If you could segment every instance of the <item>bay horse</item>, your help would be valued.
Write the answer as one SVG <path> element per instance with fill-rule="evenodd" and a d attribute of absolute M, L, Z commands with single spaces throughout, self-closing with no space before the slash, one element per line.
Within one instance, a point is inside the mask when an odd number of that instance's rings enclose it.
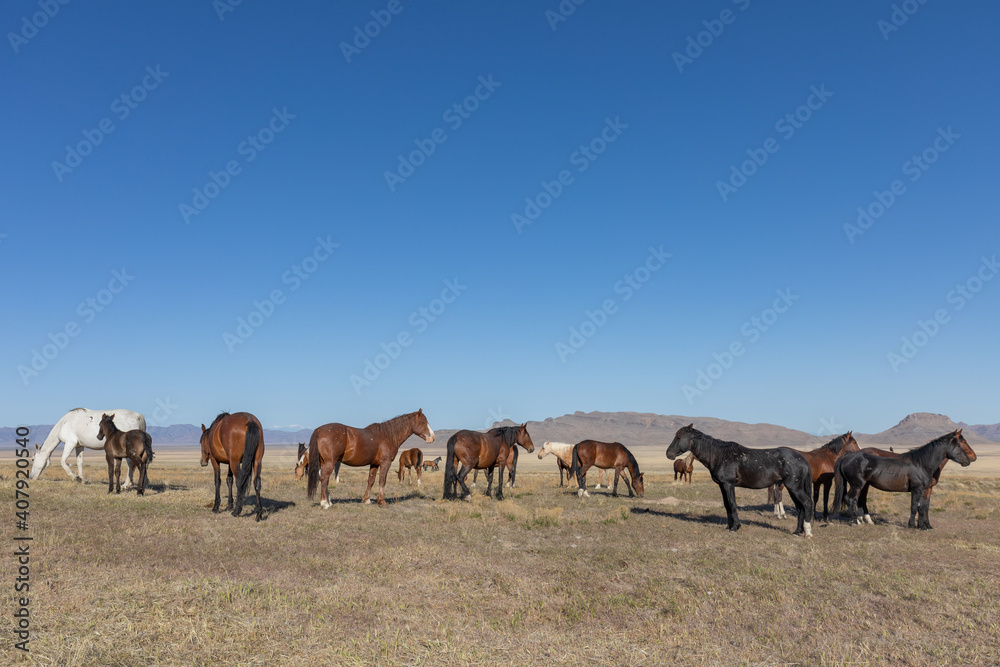
<path fill-rule="evenodd" d="M 571 478 L 569 472 L 572 465 L 572 454 L 573 444 L 560 442 L 546 441 L 538 454 L 539 460 L 550 453 L 555 457 L 560 476 L 560 487 L 564 485 L 563 478 L 563 474 L 565 470 L 567 483 Z M 605 480 L 605 472 L 608 478 L 605 488 L 611 488 L 610 484 L 612 471 L 598 468 L 598 481 L 595 488 L 600 489 Z"/>
<path fill-rule="evenodd" d="M 412 482 L 410 476 L 412 473 L 412 469 L 416 468 L 417 486 L 422 485 L 421 478 L 423 467 L 423 452 L 418 448 L 412 448 L 404 451 L 400 454 L 398 476 L 400 483 L 402 483 L 405 469 L 408 480 Z"/>
<path fill-rule="evenodd" d="M 578 497 L 589 497 L 586 487 L 586 473 L 593 465 L 600 469 L 614 469 L 615 475 L 612 496 L 616 498 L 619 479 L 624 478 L 630 497 L 637 495 L 642 498 L 644 494 L 644 473 L 640 472 L 636 459 L 628 449 L 620 443 L 609 443 L 592 440 L 584 440 L 573 446 L 570 476 L 576 477 L 578 484 Z M 624 469 L 628 471 L 631 479 L 623 474 Z"/>
<path fill-rule="evenodd" d="M 443 457 L 439 456 L 434 459 L 430 461 L 424 461 L 422 465 L 424 471 L 439 471 L 439 463 Z"/>
<path fill-rule="evenodd" d="M 453 500 L 457 498 L 457 486 L 460 485 L 465 499 L 471 500 L 471 493 L 464 480 L 471 470 L 487 470 L 488 483 L 487 496 L 492 486 L 494 469 L 499 466 L 500 472 L 496 494 L 496 500 L 503 500 L 503 488 L 504 470 L 514 458 L 510 451 L 518 444 L 530 453 L 534 451 L 534 446 L 526 429 L 526 423 L 519 426 L 509 426 L 495 427 L 484 433 L 468 430 L 459 430 L 448 440 L 445 460 L 444 499 Z"/>
<path fill-rule="evenodd" d="M 506 488 L 514 488 L 516 479 L 516 470 L 518 458 L 518 448 L 514 447 L 510 447 L 506 462 L 508 472 Z M 492 486 L 492 474 L 490 473 L 488 477 L 488 484 L 486 494 L 488 497 L 490 495 Z M 475 487 L 478 475 L 478 469 L 473 470 L 473 488 Z M 499 481 L 502 481 L 502 474 Z"/>
<path fill-rule="evenodd" d="M 109 483 L 108 490 L 109 495 L 114 487 L 115 494 L 120 493 L 121 462 L 123 458 L 129 459 L 130 467 L 135 467 L 139 472 L 137 487 L 137 496 L 143 496 L 147 478 L 147 469 L 153 458 L 150 435 L 141 430 L 120 431 L 114 423 L 114 413 L 110 415 L 103 413 L 99 426 L 98 439 L 105 442 L 104 448 L 107 462 Z"/>
<path fill-rule="evenodd" d="M 36 445 L 29 479 L 37 479 L 49 464 L 51 455 L 61 442 L 65 443 L 61 461 L 62 467 L 71 480 L 83 483 L 83 453 L 85 448 L 104 450 L 104 442 L 98 439 L 100 419 L 103 413 L 114 414 L 119 428 L 123 430 L 136 430 L 146 431 L 145 417 L 140 413 L 125 409 L 105 410 L 94 410 L 83 408 L 74 408 L 61 417 L 53 427 L 41 446 Z M 132 461 L 127 459 L 128 469 L 125 488 L 132 488 Z M 75 454 L 78 472 L 73 471 L 67 463 L 71 454 Z"/>
<path fill-rule="evenodd" d="M 847 453 L 860 451 L 860 448 L 851 431 L 835 438 L 821 447 L 812 450 L 800 452 L 806 459 L 810 466 L 813 488 L 813 503 L 815 508 L 818 503 L 820 487 L 823 486 L 823 521 L 828 520 L 828 509 L 829 493 L 834 480 L 834 468 L 838 459 Z M 776 485 L 769 490 L 768 497 L 768 503 L 773 503 L 775 508 L 775 515 L 779 518 L 785 518 L 780 485 Z"/>
<path fill-rule="evenodd" d="M 693 453 L 700 463 L 709 469 L 712 479 L 720 488 L 727 514 L 727 526 L 730 531 L 738 531 L 740 526 L 735 496 L 735 486 L 760 490 L 779 483 L 784 484 L 793 500 L 798 511 L 798 524 L 793 534 L 812 537 L 811 526 L 814 510 L 811 495 L 812 478 L 810 467 L 804 456 L 798 451 L 785 447 L 766 449 L 751 449 L 734 442 L 721 441 L 697 430 L 691 424 L 679 429 L 666 451 L 666 456 L 671 460 L 687 452 Z"/>
<path fill-rule="evenodd" d="M 693 453 L 689 453 L 688 457 L 684 459 L 675 459 L 673 466 L 675 483 L 679 476 L 682 484 L 686 480 L 688 484 L 692 484 L 693 472 L 693 463 L 695 458 Z"/>
<path fill-rule="evenodd" d="M 328 485 L 331 475 L 341 462 L 352 467 L 369 466 L 368 482 L 362 502 L 370 505 L 370 494 L 377 475 L 379 479 L 378 506 L 385 506 L 384 490 L 388 473 L 402 443 L 413 434 L 430 443 L 434 441 L 434 433 L 421 409 L 415 412 L 400 415 L 384 422 L 371 424 L 364 428 L 357 428 L 338 423 L 331 423 L 318 427 L 311 435 L 308 452 L 308 474 L 307 497 L 313 500 L 318 485 L 320 489 L 320 506 L 325 509 L 330 508 Z"/>
<path fill-rule="evenodd" d="M 871 486 L 884 491 L 895 492 L 909 492 L 911 496 L 911 509 L 908 527 L 920 529 L 931 529 L 929 518 L 930 490 L 948 458 L 966 468 L 976 457 L 962 434 L 962 428 L 942 436 L 920 447 L 892 457 L 861 451 L 846 455 L 837 462 L 835 469 L 835 481 L 836 487 L 834 505 L 839 517 L 841 501 L 845 498 L 845 486 L 850 486 L 846 493 L 847 506 L 856 523 L 872 523 L 867 506 L 867 493 L 861 503 L 865 518 L 858 517 L 860 495 Z"/>
<path fill-rule="evenodd" d="M 232 510 L 232 516 L 239 516 L 242 510 L 251 476 L 256 496 L 256 509 L 255 520 L 260 521 L 262 517 L 261 490 L 261 464 L 264 451 L 263 430 L 259 421 L 255 416 L 247 412 L 229 413 L 223 412 L 216 417 L 208 428 L 202 424 L 201 447 L 201 466 L 207 466 L 210 461 L 214 469 L 215 491 L 213 512 L 219 513 L 221 480 L 220 463 L 228 465 L 227 483 L 228 489 L 228 502 L 226 510 Z M 235 476 L 237 491 L 235 509 L 233 499 L 233 482 Z"/>

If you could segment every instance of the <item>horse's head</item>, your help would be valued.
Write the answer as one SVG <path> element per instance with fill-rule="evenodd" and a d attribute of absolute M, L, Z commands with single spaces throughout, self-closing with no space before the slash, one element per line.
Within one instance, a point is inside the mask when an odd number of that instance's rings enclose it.
<path fill-rule="evenodd" d="M 308 471 L 308 465 L 309 461 L 308 452 L 308 448 L 305 443 L 298 443 L 297 463 L 295 469 L 295 479 L 298 480 L 302 478 Z"/>
<path fill-rule="evenodd" d="M 416 421 L 412 430 L 413 434 L 423 438 L 426 442 L 430 443 L 434 442 L 435 436 L 433 431 L 429 425 L 428 421 L 421 408 L 415 413 Z"/>
<path fill-rule="evenodd" d="M 114 415 L 103 414 L 99 424 L 97 439 L 100 440 L 104 440 L 106 436 L 111 434 L 114 426 L 113 419 Z"/>
<path fill-rule="evenodd" d="M 844 441 L 843 453 L 854 452 L 861 451 L 858 443 L 854 437 L 852 431 L 847 433 L 843 435 Z"/>
<path fill-rule="evenodd" d="M 695 431 L 692 423 L 678 430 L 673 440 L 666 450 L 666 457 L 671 460 L 684 453 L 690 451 Z"/>
<path fill-rule="evenodd" d="M 641 473 L 637 476 L 632 478 L 632 486 L 634 490 L 638 497 L 644 497 L 644 473 Z"/>
<path fill-rule="evenodd" d="M 971 462 L 976 460 L 977 456 L 962 434 L 962 429 L 959 429 L 951 434 L 951 438 L 952 446 L 948 454 L 948 458 L 954 460 L 964 467 L 970 466 Z"/>
<path fill-rule="evenodd" d="M 201 424 L 202 433 L 200 438 L 201 452 L 201 459 L 200 463 L 203 467 L 208 465 L 210 454 L 210 440 L 209 435 L 210 431 L 206 429 L 205 425 Z"/>
<path fill-rule="evenodd" d="M 522 446 L 529 453 L 534 451 L 534 445 L 526 429 L 526 422 L 520 426 L 517 437 L 516 442 Z"/>
<path fill-rule="evenodd" d="M 546 441 L 543 445 L 538 454 L 538 459 L 542 459 L 548 454 L 552 453 L 552 450 L 550 449 L 551 441 Z"/>

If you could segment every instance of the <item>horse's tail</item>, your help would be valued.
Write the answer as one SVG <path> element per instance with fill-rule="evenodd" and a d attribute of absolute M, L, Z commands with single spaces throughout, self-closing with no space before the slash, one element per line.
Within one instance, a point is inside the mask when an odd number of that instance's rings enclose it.
<path fill-rule="evenodd" d="M 318 485 L 321 465 L 320 456 L 318 449 L 318 437 L 317 432 L 315 429 L 310 438 L 308 450 L 308 469 L 307 498 L 311 500 L 314 498 Z"/>
<path fill-rule="evenodd" d="M 417 452 L 417 458 L 416 467 L 419 471 L 421 469 L 423 464 L 424 458 L 422 451 L 418 449 Z"/>
<path fill-rule="evenodd" d="M 455 468 L 455 450 L 457 438 L 457 434 L 453 434 L 448 440 L 446 449 L 444 483 L 443 499 L 450 500 L 455 498 L 456 473 Z"/>
<path fill-rule="evenodd" d="M 842 471 L 842 465 L 845 457 L 841 456 L 835 463 L 834 468 L 834 487 L 835 491 L 833 505 L 834 517 L 839 518 L 841 514 L 841 506 L 844 496 L 845 482 Z"/>
<path fill-rule="evenodd" d="M 573 447 L 572 452 L 571 464 L 569 474 L 571 480 L 577 477 L 581 467 L 578 449 L 578 445 Z"/>
<path fill-rule="evenodd" d="M 260 426 L 254 421 L 248 421 L 242 458 L 236 478 L 237 496 L 238 500 L 236 505 L 239 505 L 239 500 L 243 498 L 246 492 L 247 486 L 252 476 L 257 451 L 261 443 L 262 435 Z"/>
<path fill-rule="evenodd" d="M 144 461 L 147 465 L 152 462 L 153 457 L 152 442 L 151 436 L 143 430 L 143 454 L 142 454 Z"/>
<path fill-rule="evenodd" d="M 404 474 L 404 470 L 405 466 L 404 461 L 404 457 L 401 455 L 399 459 L 399 465 L 397 473 L 399 482 L 402 483 Z"/>

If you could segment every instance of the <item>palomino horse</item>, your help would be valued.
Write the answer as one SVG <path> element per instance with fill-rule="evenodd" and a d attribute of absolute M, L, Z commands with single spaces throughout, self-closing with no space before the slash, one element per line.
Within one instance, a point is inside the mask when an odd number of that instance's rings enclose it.
<path fill-rule="evenodd" d="M 644 495 L 644 481 L 636 460 L 629 450 L 620 443 L 608 443 L 585 439 L 573 447 L 570 475 L 576 477 L 578 482 L 578 496 L 589 497 L 586 487 L 586 473 L 593 465 L 600 469 L 614 469 L 615 475 L 612 496 L 617 497 L 618 478 L 624 478 L 630 497 Z M 631 479 L 623 474 L 623 470 L 628 470 Z"/>
<path fill-rule="evenodd" d="M 676 482 L 679 476 L 682 484 L 686 480 L 688 484 L 692 484 L 693 472 L 693 463 L 695 458 L 693 453 L 691 453 L 684 459 L 676 459 L 673 464 L 674 474 L 674 481 Z"/>
<path fill-rule="evenodd" d="M 888 457 L 864 451 L 855 452 L 842 457 L 835 466 L 835 481 L 836 487 L 834 505 L 839 517 L 841 501 L 845 498 L 845 483 L 850 485 L 846 498 L 849 511 L 857 523 L 872 522 L 867 507 L 867 493 L 861 504 L 865 518 L 858 517 L 858 508 L 860 495 L 871 486 L 884 491 L 911 493 L 911 512 L 908 523 L 911 528 L 930 529 L 929 516 L 930 491 L 946 460 L 951 458 L 965 468 L 977 457 L 962 435 L 962 428 L 942 436 L 918 448 L 894 457 Z"/>
<path fill-rule="evenodd" d="M 423 461 L 422 466 L 423 470 L 428 471 L 439 471 L 439 463 L 443 457 L 439 456 L 434 459 L 430 461 Z"/>
<path fill-rule="evenodd" d="M 552 454 L 556 459 L 558 468 L 560 475 L 560 487 L 564 485 L 563 478 L 563 474 L 565 470 L 567 482 L 572 478 L 569 474 L 572 464 L 572 454 L 573 444 L 557 442 L 547 441 L 543 446 L 537 457 L 541 459 L 548 454 Z M 606 488 L 611 488 L 611 471 L 598 468 L 598 481 L 594 489 L 600 489 L 605 482 L 605 472 L 608 477 Z"/>
<path fill-rule="evenodd" d="M 227 511 L 232 509 L 232 516 L 240 516 L 249 482 L 252 476 L 256 499 L 256 522 L 262 519 L 261 488 L 261 463 L 264 452 L 263 430 L 259 421 L 254 415 L 244 412 L 230 414 L 223 412 L 218 415 L 208 428 L 202 424 L 201 447 L 201 466 L 207 466 L 210 461 L 214 469 L 215 493 L 213 512 L 219 512 L 221 479 L 220 464 L 227 464 L 229 469 L 227 477 L 228 493 Z M 237 491 L 235 507 L 233 501 L 233 481 L 235 475 Z"/>
<path fill-rule="evenodd" d="M 147 478 L 147 468 L 153 457 L 151 438 L 145 431 L 138 430 L 120 431 L 113 422 L 115 415 L 102 414 L 99 430 L 98 439 L 105 442 L 105 450 L 108 467 L 109 484 L 108 493 L 114 492 L 119 494 L 121 489 L 120 478 L 122 458 L 127 458 L 133 466 L 139 470 L 139 478 L 137 488 L 137 496 L 143 496 Z"/>
<path fill-rule="evenodd" d="M 672 459 L 689 451 L 693 453 L 700 463 L 708 468 L 714 481 L 719 485 L 727 513 L 728 530 L 737 531 L 740 527 L 735 496 L 735 487 L 762 489 L 780 483 L 786 486 L 798 510 L 798 524 L 794 533 L 812 537 L 811 528 L 814 509 L 811 490 L 812 480 L 809 464 L 801 453 L 786 447 L 767 449 L 750 449 L 736 443 L 718 440 L 693 428 L 693 424 L 679 429 L 666 452 L 667 458 Z"/>
<path fill-rule="evenodd" d="M 471 500 L 471 493 L 465 481 L 470 470 L 486 469 L 489 482 L 487 494 L 492 486 L 494 468 L 499 466 L 500 472 L 496 494 L 498 501 L 503 499 L 503 488 L 504 470 L 512 459 L 511 450 L 516 444 L 531 452 L 535 449 L 526 428 L 526 423 L 519 426 L 494 427 L 485 433 L 467 430 L 458 431 L 448 440 L 445 461 L 444 499 L 457 499 L 457 485 L 462 486 L 463 498 Z M 456 473 L 456 460 L 461 464 L 460 470 Z"/>
<path fill-rule="evenodd" d="M 48 465 L 51 455 L 61 441 L 65 443 L 61 464 L 67 475 L 75 481 L 83 482 L 83 454 L 84 448 L 104 450 L 105 443 L 98 439 L 99 425 L 103 413 L 114 414 L 120 429 L 146 431 L 146 423 L 143 414 L 127 410 L 91 410 L 83 408 L 76 408 L 65 414 L 54 426 L 41 446 L 37 446 L 30 475 L 30 479 L 37 479 Z M 132 461 L 127 461 L 128 470 L 125 488 L 132 488 Z M 75 474 L 67 463 L 71 453 L 75 453 L 77 462 L 77 473 Z"/>
<path fill-rule="evenodd" d="M 328 492 L 329 478 L 340 461 L 352 467 L 369 466 L 368 482 L 362 501 L 370 504 L 370 494 L 377 474 L 379 478 L 378 505 L 385 506 L 384 492 L 387 475 L 402 443 L 411 435 L 417 435 L 429 443 L 434 442 L 434 434 L 422 410 L 398 416 L 385 422 L 374 423 L 364 428 L 356 428 L 337 423 L 329 423 L 314 430 L 310 438 L 307 495 L 309 499 L 313 499 L 318 485 L 320 489 L 320 506 L 325 509 L 330 507 Z"/>
<path fill-rule="evenodd" d="M 421 478 L 423 467 L 423 452 L 418 448 L 412 448 L 404 451 L 400 454 L 398 476 L 400 483 L 402 483 L 405 469 L 408 480 L 412 483 L 411 475 L 413 469 L 416 469 L 417 485 L 422 485 Z"/>
<path fill-rule="evenodd" d="M 837 460 L 846 453 L 861 451 L 851 431 L 835 438 L 826 444 L 816 449 L 801 452 L 809 464 L 811 470 L 813 489 L 813 505 L 817 506 L 821 485 L 823 489 L 823 520 L 827 521 L 829 493 L 834 480 L 834 468 Z M 780 485 L 769 488 L 768 503 L 773 503 L 775 508 L 775 515 L 779 518 L 785 518 Z"/>

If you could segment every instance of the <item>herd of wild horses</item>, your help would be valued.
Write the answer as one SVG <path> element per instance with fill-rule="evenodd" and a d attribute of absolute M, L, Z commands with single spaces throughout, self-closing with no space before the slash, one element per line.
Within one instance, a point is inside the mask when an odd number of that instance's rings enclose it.
<path fill-rule="evenodd" d="M 977 456 L 958 429 L 906 453 L 859 447 L 851 431 L 818 448 L 804 452 L 786 447 L 751 449 L 734 442 L 722 441 L 695 429 L 692 424 L 678 430 L 665 455 L 674 462 L 675 480 L 691 482 L 694 460 L 706 467 L 721 490 L 729 531 L 740 529 L 734 488 L 769 489 L 777 516 L 784 517 L 781 489 L 788 492 L 797 510 L 796 535 L 812 536 L 811 525 L 821 486 L 824 492 L 823 519 L 828 519 L 830 487 L 835 487 L 834 509 L 839 517 L 842 502 L 856 523 L 873 523 L 867 504 L 868 488 L 911 493 L 910 528 L 931 529 L 928 515 L 931 491 L 949 458 L 967 467 Z M 295 477 L 307 476 L 307 497 L 313 499 L 319 490 L 319 506 L 329 509 L 329 478 L 339 481 L 340 464 L 369 468 L 363 502 L 368 503 L 377 476 L 379 484 L 377 502 L 385 506 L 385 482 L 402 443 L 412 435 L 433 443 L 435 435 L 421 409 L 360 429 L 333 422 L 313 430 L 308 446 L 300 442 Z M 141 416 L 130 412 L 125 422 L 142 426 L 124 431 L 115 426 L 115 412 L 72 410 L 55 426 L 33 464 L 31 476 L 37 479 L 59 439 L 66 443 L 63 467 L 72 444 L 82 473 L 82 447 L 104 448 L 108 463 L 109 491 L 120 492 L 120 466 L 123 458 L 129 463 L 128 486 L 132 467 L 139 469 L 138 495 L 142 495 L 153 450 Z M 214 467 L 215 493 L 213 512 L 220 512 L 221 464 L 227 465 L 228 511 L 239 517 L 252 478 L 256 499 L 256 520 L 261 520 L 261 463 L 264 452 L 263 430 L 258 419 L 248 412 L 220 413 L 201 434 L 201 465 Z M 535 449 L 525 425 L 495 427 L 485 432 L 460 430 L 448 439 L 444 463 L 443 500 L 472 499 L 466 480 L 470 472 L 484 470 L 488 483 L 486 494 L 490 496 L 495 472 L 499 468 L 495 497 L 503 500 L 504 472 L 509 471 L 509 485 L 514 486 L 518 446 L 530 453 Z M 562 487 L 564 470 L 568 480 L 576 478 L 579 497 L 588 497 L 586 477 L 590 468 L 614 472 L 613 497 L 622 479 L 630 496 L 644 496 L 644 477 L 633 454 L 623 444 L 585 440 L 574 445 L 547 441 L 537 455 L 541 459 L 549 453 L 556 457 Z M 442 457 L 426 462 L 420 449 L 412 448 L 399 455 L 398 481 L 415 471 L 418 486 L 424 470 L 438 470 Z M 100 413 L 95 444 L 87 428 Z"/>

